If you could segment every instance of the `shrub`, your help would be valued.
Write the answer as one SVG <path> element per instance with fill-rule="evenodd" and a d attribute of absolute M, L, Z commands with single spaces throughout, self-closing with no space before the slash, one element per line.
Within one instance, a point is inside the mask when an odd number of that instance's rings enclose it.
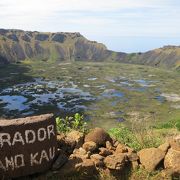
<path fill-rule="evenodd" d="M 162 138 L 160 137 L 151 129 L 145 130 L 147 129 L 143 129 L 137 132 L 133 129 L 131 129 L 127 127 L 124 125 L 119 125 L 119 127 L 117 128 L 113 128 L 109 130 L 109 134 L 114 138 L 118 140 L 119 142 L 124 144 L 136 150 L 137 151 L 144 148 L 157 147 L 163 142 Z"/>
<path fill-rule="evenodd" d="M 84 132 L 87 131 L 87 124 L 84 120 L 84 119 L 83 115 L 81 115 L 78 113 L 77 113 L 72 117 L 67 116 L 64 118 L 57 117 L 56 119 L 57 131 L 60 133 L 64 133 L 68 132 L 73 129 L 76 130 Z"/>

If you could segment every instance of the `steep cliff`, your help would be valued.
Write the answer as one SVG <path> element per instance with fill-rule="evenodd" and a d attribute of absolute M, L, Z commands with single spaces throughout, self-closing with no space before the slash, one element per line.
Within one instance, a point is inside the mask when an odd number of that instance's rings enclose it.
<path fill-rule="evenodd" d="M 0 29 L 0 64 L 4 64 L 9 63 L 22 61 L 26 59 L 40 60 L 47 61 L 114 61 L 126 63 L 139 64 L 154 66 L 158 67 L 173 68 L 180 68 L 180 46 L 168 46 L 143 53 L 132 53 L 128 54 L 121 52 L 116 52 L 108 50 L 104 44 L 98 43 L 94 41 L 89 41 L 79 33 L 65 33 L 61 32 L 55 33 L 45 33 L 35 31 L 33 32 L 29 31 L 17 30 L 12 30 Z"/>
<path fill-rule="evenodd" d="M 106 46 L 100 43 L 94 41 L 90 41 L 85 38 L 79 33 L 61 33 L 63 32 L 55 33 L 46 33 L 34 32 L 18 30 L 10 30 L 0 29 L 0 60 L 1 64 L 9 62 L 16 62 L 28 59 L 44 60 L 45 61 L 49 60 L 54 61 L 72 61 L 79 60 L 92 61 L 92 60 L 96 61 L 100 61 L 108 58 L 112 54 L 108 52 Z"/>

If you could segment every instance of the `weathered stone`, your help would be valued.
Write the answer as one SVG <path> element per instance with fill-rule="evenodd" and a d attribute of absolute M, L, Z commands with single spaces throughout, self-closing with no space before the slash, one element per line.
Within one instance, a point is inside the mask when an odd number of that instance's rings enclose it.
<path fill-rule="evenodd" d="M 145 169 L 149 171 L 150 172 L 155 170 L 160 163 L 164 158 L 165 157 L 165 153 L 161 150 L 157 148 L 146 148 L 148 149 L 143 149 L 137 153 L 139 154 L 138 155 L 140 159 L 141 164 L 145 167 Z"/>
<path fill-rule="evenodd" d="M 60 168 L 68 161 L 68 157 L 61 151 L 59 154 L 58 158 L 56 159 L 52 166 L 52 170 L 56 170 Z"/>
<path fill-rule="evenodd" d="M 158 147 L 160 149 L 165 153 L 167 153 L 168 149 L 170 148 L 170 144 L 167 142 L 163 144 Z"/>
<path fill-rule="evenodd" d="M 133 170 L 135 170 L 139 168 L 139 164 L 138 161 L 132 161 L 131 164 Z"/>
<path fill-rule="evenodd" d="M 61 133 L 63 134 L 58 134 L 57 137 L 57 147 L 59 148 L 63 148 L 61 147 L 66 146 L 65 139 L 65 134 Z"/>
<path fill-rule="evenodd" d="M 115 153 L 123 153 L 128 152 L 128 150 L 126 146 L 122 144 L 118 144 L 118 147 L 117 145 Z"/>
<path fill-rule="evenodd" d="M 127 154 L 128 160 L 132 162 L 132 161 L 136 161 L 139 160 L 139 155 L 138 157 L 137 153 L 132 153 L 134 152 L 130 153 L 128 152 Z"/>
<path fill-rule="evenodd" d="M 106 148 L 110 150 L 114 150 L 114 148 L 111 143 L 110 141 L 106 141 Z"/>
<path fill-rule="evenodd" d="M 72 152 L 74 153 L 70 155 L 70 157 L 81 158 L 82 159 L 86 159 L 90 157 L 90 155 L 85 149 L 81 148 L 77 149 L 76 149 Z"/>
<path fill-rule="evenodd" d="M 118 141 L 117 141 L 116 141 L 113 143 L 115 148 L 116 147 L 120 144 Z"/>
<path fill-rule="evenodd" d="M 65 166 L 61 166 L 63 167 L 59 169 L 59 173 L 57 174 L 59 174 L 63 177 L 64 176 L 71 176 L 73 174 L 78 172 L 80 167 L 81 162 L 82 164 L 82 160 L 81 158 L 69 157 L 68 162 L 63 165 Z"/>
<path fill-rule="evenodd" d="M 69 132 L 66 136 L 66 141 L 74 141 L 75 143 L 75 148 L 79 148 L 83 145 L 84 139 L 84 134 L 78 131 L 72 130 L 74 131 Z"/>
<path fill-rule="evenodd" d="M 179 135 L 175 137 L 172 137 L 174 138 L 169 141 L 171 148 L 175 150 L 180 151 L 180 135 Z"/>
<path fill-rule="evenodd" d="M 89 133 L 85 136 L 85 142 L 92 141 L 94 142 L 99 146 L 103 145 L 104 146 L 106 142 L 107 141 L 111 141 L 111 139 L 108 133 L 101 128 L 96 128 L 94 129 Z"/>
<path fill-rule="evenodd" d="M 91 159 L 94 163 L 96 167 L 103 167 L 104 165 L 104 161 L 103 163 L 104 157 L 98 154 L 94 154 L 90 156 Z"/>
<path fill-rule="evenodd" d="M 100 150 L 99 154 L 103 156 L 107 156 L 112 154 L 114 153 L 110 150 L 106 148 L 102 148 L 104 147 L 98 149 Z"/>
<path fill-rule="evenodd" d="M 125 154 L 121 153 L 122 154 L 116 154 L 108 156 L 104 159 L 104 162 L 107 168 L 114 170 L 122 170 L 124 167 L 126 162 L 126 158 L 127 158 Z"/>
<path fill-rule="evenodd" d="M 51 166 L 56 156 L 57 152 L 56 127 L 55 120 L 52 114 L 48 114 L 46 115 L 36 116 L 25 118 L 10 120 L 0 120 L 0 155 L 1 153 L 0 160 L 0 179 L 3 177 L 18 177 L 36 173 L 48 170 Z"/>
<path fill-rule="evenodd" d="M 168 150 L 168 152 L 165 157 L 164 162 L 164 167 L 168 169 L 171 169 L 174 174 L 179 174 L 180 176 L 180 151 L 177 151 L 171 148 L 171 149 Z"/>
<path fill-rule="evenodd" d="M 90 159 L 84 159 L 82 163 L 80 164 L 79 169 L 80 167 L 80 172 L 91 174 L 93 174 L 96 170 L 95 166 L 92 160 Z"/>
<path fill-rule="evenodd" d="M 97 149 L 97 144 L 95 142 L 91 141 L 87 142 L 86 141 L 83 145 L 83 148 L 87 151 L 93 152 L 94 151 Z"/>

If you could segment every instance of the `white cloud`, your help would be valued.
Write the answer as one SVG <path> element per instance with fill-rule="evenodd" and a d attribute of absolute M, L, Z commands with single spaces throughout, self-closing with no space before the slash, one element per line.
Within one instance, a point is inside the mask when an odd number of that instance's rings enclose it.
<path fill-rule="evenodd" d="M 165 37 L 180 37 L 180 0 L 0 0 L 0 28 L 15 28 L 28 30 L 49 31 L 76 31 L 80 32 L 86 36 L 90 37 L 94 35 L 101 37 L 106 36 L 112 37 L 119 36 L 142 36 Z"/>

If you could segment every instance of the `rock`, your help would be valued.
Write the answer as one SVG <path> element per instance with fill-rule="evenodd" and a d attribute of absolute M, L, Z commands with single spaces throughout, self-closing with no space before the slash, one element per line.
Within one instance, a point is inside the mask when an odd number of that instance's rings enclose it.
<path fill-rule="evenodd" d="M 118 146 L 116 148 L 115 153 L 123 153 L 128 152 L 128 150 L 126 146 L 122 144 L 118 144 Z"/>
<path fill-rule="evenodd" d="M 164 162 L 164 167 L 167 169 L 171 169 L 174 175 L 175 174 L 179 174 L 180 176 L 180 151 L 175 150 L 171 148 L 172 149 L 169 149 L 165 157 Z"/>
<path fill-rule="evenodd" d="M 164 158 L 165 157 L 165 153 L 161 150 L 157 148 L 145 148 L 147 149 L 142 149 L 142 150 L 138 152 L 138 155 L 140 159 L 141 164 L 145 167 L 145 169 L 149 171 L 150 172 L 155 170 L 160 163 Z"/>
<path fill-rule="evenodd" d="M 52 166 L 52 170 L 56 170 L 62 167 L 68 160 L 67 156 L 61 151 L 58 157 L 55 162 L 54 162 Z"/>
<path fill-rule="evenodd" d="M 94 129 L 85 136 L 85 142 L 91 141 L 95 142 L 98 146 L 102 146 L 100 145 L 104 146 L 106 142 L 107 141 L 111 141 L 111 139 L 108 133 L 101 128 L 96 128 Z"/>
<path fill-rule="evenodd" d="M 87 151 L 93 152 L 94 151 L 97 149 L 97 144 L 95 142 L 91 141 L 87 142 L 86 141 L 83 145 L 83 148 Z"/>
<path fill-rule="evenodd" d="M 117 141 L 114 142 L 114 147 L 117 147 L 120 143 Z"/>
<path fill-rule="evenodd" d="M 116 154 L 107 156 L 104 160 L 105 166 L 110 169 L 115 170 L 122 170 L 124 168 L 126 161 L 127 156 L 125 154 L 121 153 L 122 154 Z"/>
<path fill-rule="evenodd" d="M 175 137 L 169 141 L 171 148 L 175 150 L 180 151 L 180 135 L 179 135 Z"/>
<path fill-rule="evenodd" d="M 69 156 L 71 157 L 85 159 L 89 158 L 90 156 L 89 152 L 88 154 L 87 151 L 85 149 L 81 148 L 77 149 L 76 149 L 72 152 L 74 153 Z"/>
<path fill-rule="evenodd" d="M 107 156 L 112 154 L 114 153 L 110 150 L 106 148 L 102 148 L 104 147 L 98 149 L 100 150 L 99 154 L 103 156 Z"/>
<path fill-rule="evenodd" d="M 63 136 L 59 135 L 57 136 L 58 140 L 58 143 L 57 141 L 58 145 L 58 149 L 59 148 L 65 152 L 69 155 L 72 153 L 75 148 L 76 144 L 76 142 L 74 140 L 70 139 L 68 139 L 62 135 Z"/>
<path fill-rule="evenodd" d="M 168 153 L 167 152 L 170 147 L 170 144 L 167 142 L 163 144 L 158 147 L 158 148 L 164 152 L 164 153 Z"/>
<path fill-rule="evenodd" d="M 135 161 L 139 160 L 139 155 L 138 157 L 137 153 L 132 153 L 134 152 L 130 153 L 127 153 L 128 160 L 132 162 Z"/>
<path fill-rule="evenodd" d="M 80 170 L 81 172 L 93 175 L 93 174 L 96 170 L 95 166 L 92 160 L 90 159 L 84 159 L 82 163 L 81 163 L 79 167 L 80 167 Z"/>
<path fill-rule="evenodd" d="M 139 164 L 138 161 L 132 161 L 131 164 L 133 170 L 135 170 L 139 168 Z"/>
<path fill-rule="evenodd" d="M 106 148 L 110 150 L 114 150 L 114 148 L 111 143 L 110 141 L 106 141 Z"/>
<path fill-rule="evenodd" d="M 65 176 L 70 176 L 76 173 L 78 173 L 81 162 L 82 164 L 82 159 L 80 158 L 69 157 L 68 162 L 64 164 L 64 166 L 58 170 L 58 174 L 62 176 L 62 177 Z"/>
<path fill-rule="evenodd" d="M 62 132 L 62 134 L 58 134 L 57 137 L 57 147 L 60 148 L 66 145 L 65 140 L 65 136 Z"/>
<path fill-rule="evenodd" d="M 74 131 L 72 131 L 66 135 L 66 140 L 69 141 L 75 141 L 76 145 L 75 144 L 75 148 L 78 148 L 82 146 L 83 144 L 84 138 L 84 134 L 78 131 L 72 130 Z"/>
<path fill-rule="evenodd" d="M 98 154 L 94 154 L 90 156 L 91 159 L 94 163 L 96 167 L 103 167 L 104 165 L 104 161 L 103 163 L 104 157 Z"/>
<path fill-rule="evenodd" d="M 17 177 L 29 175 L 46 171 L 51 168 L 54 161 L 57 155 L 57 144 L 56 125 L 55 120 L 52 114 L 45 114 L 47 115 L 34 116 L 25 118 L 6 120 L 0 120 L 0 179 L 9 179 Z"/>
<path fill-rule="evenodd" d="M 137 152 L 133 149 L 129 147 L 127 147 L 128 153 L 135 153 Z"/>

